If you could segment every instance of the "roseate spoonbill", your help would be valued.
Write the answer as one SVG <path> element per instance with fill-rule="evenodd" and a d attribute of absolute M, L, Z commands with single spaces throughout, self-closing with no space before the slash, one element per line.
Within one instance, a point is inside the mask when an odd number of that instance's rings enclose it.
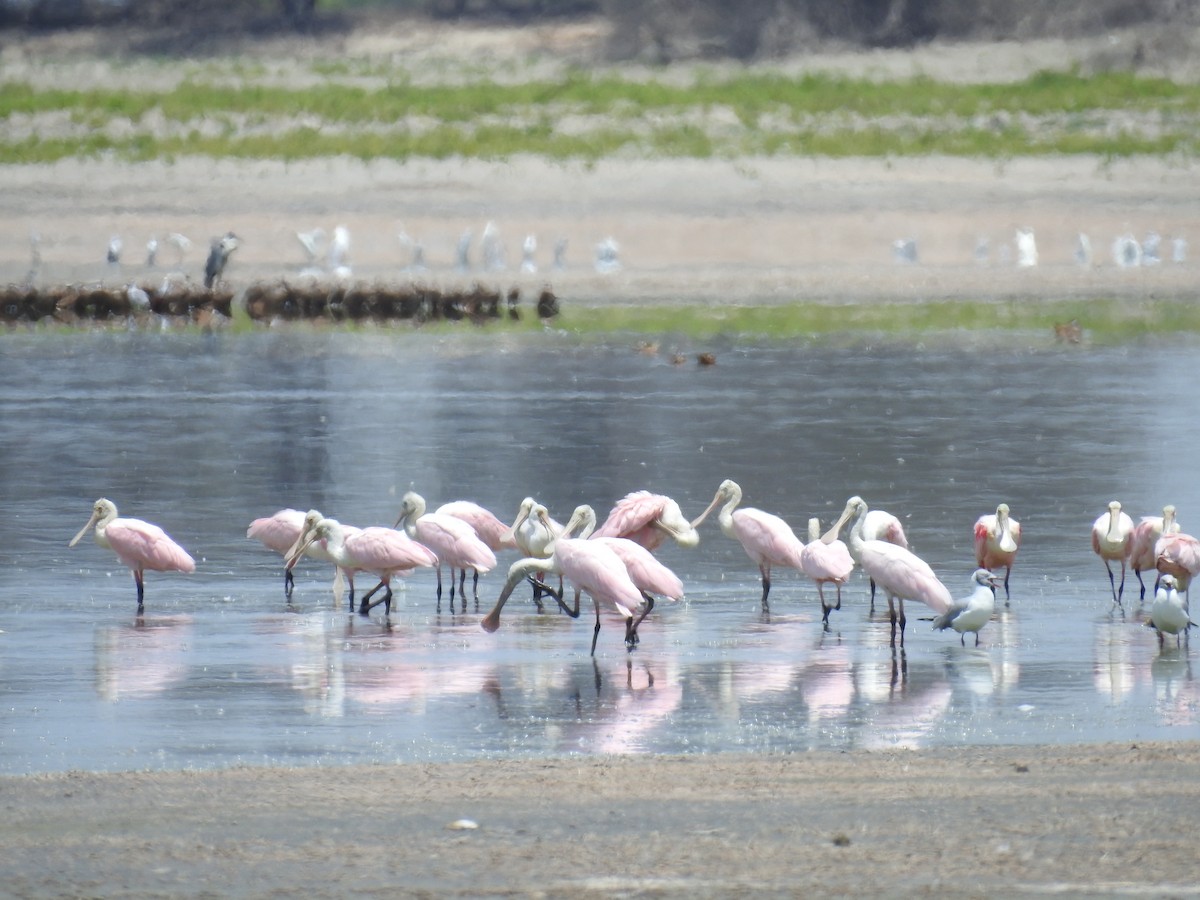
<path fill-rule="evenodd" d="M 299 538 L 303 530 L 305 521 L 305 512 L 290 508 L 284 508 L 269 517 L 260 517 L 251 522 L 246 533 L 247 538 L 257 540 L 268 548 L 286 557 L 289 551 Z M 290 600 L 294 585 L 294 579 L 290 568 L 285 567 L 285 577 L 284 581 L 285 597 Z"/>
<path fill-rule="evenodd" d="M 119 517 L 116 505 L 104 497 L 94 502 L 92 514 L 87 523 L 69 543 L 69 547 L 75 546 L 88 530 L 94 528 L 94 537 L 97 544 L 116 553 L 121 562 L 132 571 L 137 589 L 138 614 L 144 611 L 144 570 L 192 573 L 195 569 L 195 563 L 191 556 L 159 527 L 138 519 Z"/>
<path fill-rule="evenodd" d="M 1126 567 L 1132 548 L 1132 534 L 1134 527 L 1132 520 L 1122 509 L 1120 502 L 1115 500 L 1108 503 L 1108 512 L 1097 518 L 1092 527 L 1092 548 L 1103 560 L 1108 573 L 1114 603 L 1121 606 Z M 1110 564 L 1113 560 L 1121 563 L 1121 579 L 1118 588 Z"/>
<path fill-rule="evenodd" d="M 828 532 L 836 537 L 842 527 L 853 518 L 854 521 L 848 533 L 846 542 L 850 553 L 855 562 L 862 565 L 862 546 L 866 541 L 879 540 L 908 549 L 908 541 L 898 517 L 881 510 L 870 510 L 862 497 L 856 495 L 849 498 L 841 515 Z M 873 613 L 876 588 L 875 579 L 868 574 L 870 583 L 871 610 Z"/>
<path fill-rule="evenodd" d="M 677 503 L 672 498 L 642 490 L 631 493 L 615 504 L 607 519 L 594 533 L 593 537 L 621 537 L 633 540 L 653 552 L 669 537 L 682 547 L 691 548 L 699 544 L 699 535 L 696 529 L 715 506 L 715 501 L 696 519 L 689 522 L 683 515 Z"/>
<path fill-rule="evenodd" d="M 802 567 L 801 554 L 805 545 L 782 518 L 755 508 L 738 508 L 743 496 L 742 490 L 736 482 L 726 479 L 719 486 L 709 510 L 720 504 L 718 522 L 724 534 L 740 543 L 747 554 L 760 570 L 762 589 L 761 604 L 765 610 L 768 606 L 768 596 L 771 585 L 771 569 L 773 565 L 790 567 L 800 571 Z"/>
<path fill-rule="evenodd" d="M 614 551 L 624 564 L 630 579 L 641 592 L 643 600 L 640 615 L 635 619 L 627 619 L 626 644 L 638 643 L 637 628 L 654 607 L 656 595 L 675 601 L 682 600 L 684 593 L 683 585 L 678 577 L 648 550 L 635 542 L 624 538 L 596 537 L 595 541 L 604 544 Z M 579 539 L 590 539 L 596 526 L 595 512 L 590 505 L 583 504 L 577 507 L 565 527 L 558 533 L 556 540 L 569 539 L 576 528 L 580 528 Z M 568 609 L 562 601 L 561 593 L 555 597 L 563 611 L 574 618 L 579 616 L 580 591 L 577 586 L 573 609 Z M 554 528 L 543 506 L 538 512 L 547 528 Z"/>
<path fill-rule="evenodd" d="M 453 516 L 426 512 L 426 501 L 417 493 L 409 491 L 402 498 L 400 514 L 394 527 L 403 526 L 409 537 L 425 545 L 437 555 L 437 598 L 440 604 L 442 593 L 441 566 L 445 564 L 452 570 L 471 568 L 482 574 L 490 571 L 497 563 L 495 555 L 468 524 Z M 450 598 L 453 605 L 454 583 L 452 574 L 450 583 Z M 463 599 L 464 611 L 466 599 L 464 595 Z"/>
<path fill-rule="evenodd" d="M 591 652 L 594 656 L 599 629 L 600 603 L 612 604 L 628 623 L 644 599 L 641 593 L 631 579 L 625 565 L 613 550 L 603 541 L 561 538 L 553 542 L 551 555 L 546 559 L 530 558 L 519 560 L 510 567 L 507 580 L 494 608 L 481 622 L 481 628 L 492 633 L 499 627 L 500 613 L 516 585 L 537 572 L 555 572 L 562 575 L 593 598 L 596 610 L 596 626 L 593 633 Z M 627 623 L 627 642 L 629 637 L 629 627 Z"/>
<path fill-rule="evenodd" d="M 1181 633 L 1186 636 L 1187 629 L 1196 623 L 1191 622 L 1186 601 L 1178 594 L 1176 576 L 1164 573 L 1159 582 L 1152 606 L 1149 624 L 1157 631 L 1160 649 L 1164 643 L 1164 632 L 1176 635 L 1177 647 Z"/>
<path fill-rule="evenodd" d="M 556 534 L 562 530 L 562 525 L 551 518 L 549 528 L 544 524 L 539 513 L 547 508 L 531 497 L 526 497 L 520 504 L 517 516 L 510 529 L 519 550 L 525 557 L 538 558 L 548 558 Z M 540 599 L 542 589 L 541 582 L 546 573 L 538 572 L 535 576 L 533 599 L 539 610 L 543 609 Z M 559 596 L 562 591 L 562 580 L 560 575 L 559 584 Z"/>
<path fill-rule="evenodd" d="M 1188 593 L 1190 589 L 1190 580 L 1200 572 L 1200 541 L 1191 535 L 1183 533 L 1163 534 L 1155 544 L 1156 566 L 1160 574 L 1170 574 L 1174 576 L 1178 587 Z"/>
<path fill-rule="evenodd" d="M 1010 517 L 1010 507 L 1005 503 L 1001 503 L 997 506 L 995 514 L 981 516 L 975 523 L 974 534 L 976 561 L 979 568 L 990 570 L 1003 566 L 1005 570 L 1004 583 L 1007 604 L 1009 597 L 1009 579 L 1013 563 L 1019 547 L 1021 532 L 1020 523 Z"/>
<path fill-rule="evenodd" d="M 385 593 L 383 600 L 371 605 L 364 596 L 359 612 L 364 615 L 381 601 L 385 606 L 385 613 L 389 615 L 392 596 L 390 585 L 391 577 L 396 574 L 404 574 L 418 567 L 438 565 L 438 558 L 430 549 L 399 531 L 383 527 L 347 528 L 336 520 L 325 518 L 306 531 L 298 545 L 289 555 L 287 562 L 289 568 L 293 567 L 303 555 L 323 542 L 325 552 L 345 571 L 353 593 L 353 573 L 360 570 L 371 572 L 380 576 Z"/>
<path fill-rule="evenodd" d="M 840 587 L 846 583 L 854 567 L 854 562 L 845 543 L 834 534 L 821 535 L 819 518 L 810 518 L 808 524 L 808 543 L 804 545 L 800 558 L 801 565 L 805 574 L 816 582 L 823 611 L 823 621 L 827 623 L 831 609 L 841 609 Z M 831 607 L 824 600 L 823 587 L 827 582 L 836 585 L 837 597 L 835 606 Z"/>
<path fill-rule="evenodd" d="M 1139 581 L 1140 589 L 1139 599 L 1144 601 L 1146 589 L 1141 574 L 1143 570 L 1157 570 L 1157 561 L 1156 544 L 1162 535 L 1178 533 L 1181 529 L 1176 519 L 1176 508 L 1172 505 L 1165 505 L 1162 516 L 1144 516 L 1133 528 L 1129 564 Z"/>
<path fill-rule="evenodd" d="M 952 596 L 927 563 L 905 548 L 882 540 L 868 540 L 861 544 L 861 564 L 864 570 L 887 594 L 893 645 L 897 620 L 900 626 L 901 642 L 903 646 L 906 620 L 903 603 L 905 599 L 922 601 L 940 615 L 946 613 L 953 604 Z M 893 600 L 899 600 L 898 613 Z"/>
<path fill-rule="evenodd" d="M 469 524 L 478 536 L 493 552 L 508 549 L 518 549 L 511 529 L 487 509 L 471 501 L 460 500 L 443 504 L 435 510 L 436 514 L 453 516 Z M 465 593 L 465 584 L 466 568 L 460 570 L 459 583 L 459 593 Z M 474 569 L 473 587 L 476 597 L 477 593 L 479 571 Z"/>
<path fill-rule="evenodd" d="M 974 589 L 968 597 L 955 600 L 948 610 L 934 619 L 933 628 L 937 630 L 952 629 L 960 634 L 960 644 L 965 645 L 965 632 L 975 632 L 976 647 L 979 643 L 979 632 L 991 619 L 995 606 L 995 592 L 999 582 L 998 576 L 994 575 L 984 566 L 974 572 L 971 579 Z"/>

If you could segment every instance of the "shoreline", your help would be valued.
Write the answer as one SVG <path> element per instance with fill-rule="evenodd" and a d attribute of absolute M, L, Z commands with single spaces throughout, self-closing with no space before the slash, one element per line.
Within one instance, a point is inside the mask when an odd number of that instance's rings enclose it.
<path fill-rule="evenodd" d="M 805 752 L 787 755 L 561 758 L 301 769 L 247 768 L 201 772 L 68 773 L 3 777 L 0 784 L 8 811 L 0 835 L 8 864 L 7 889 L 22 897 L 99 893 L 129 896 L 336 896 L 389 893 L 465 896 L 727 896 L 733 893 L 792 895 L 797 891 L 902 895 L 1196 895 L 1193 836 L 1200 819 L 1200 742 L 943 748 L 917 751 Z"/>

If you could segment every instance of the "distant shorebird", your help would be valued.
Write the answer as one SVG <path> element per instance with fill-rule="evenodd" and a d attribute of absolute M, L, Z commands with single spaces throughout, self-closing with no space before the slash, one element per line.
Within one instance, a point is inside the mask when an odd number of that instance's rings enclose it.
<path fill-rule="evenodd" d="M 147 292 L 139 286 L 131 282 L 126 288 L 126 296 L 133 310 L 139 312 L 145 312 L 150 310 L 151 304 L 150 298 Z"/>
<path fill-rule="evenodd" d="M 167 238 L 167 243 L 173 246 L 176 251 L 176 257 L 175 266 L 178 268 L 182 267 L 184 257 L 187 251 L 191 248 L 192 244 L 191 240 L 182 234 L 177 232 L 171 232 Z"/>
<path fill-rule="evenodd" d="M 328 267 L 336 273 L 345 267 L 348 271 L 350 244 L 350 234 L 346 225 L 337 225 L 334 230 L 327 254 Z"/>
<path fill-rule="evenodd" d="M 1142 247 L 1132 234 L 1127 233 L 1116 238 L 1113 243 L 1112 248 L 1113 259 L 1116 265 L 1121 268 L 1139 267 L 1142 262 Z"/>
<path fill-rule="evenodd" d="M 906 239 L 896 239 L 892 244 L 892 248 L 893 258 L 896 262 L 906 264 L 914 264 L 918 262 L 918 254 L 917 243 L 915 239 L 910 238 Z"/>
<path fill-rule="evenodd" d="M 1172 240 L 1172 263 L 1180 264 L 1186 261 L 1188 245 L 1186 239 L 1182 237 L 1174 237 Z"/>
<path fill-rule="evenodd" d="M 1077 236 L 1074 254 L 1077 264 L 1084 268 L 1089 268 L 1092 264 L 1092 248 L 1089 237 L 1085 233 L 1079 232 Z"/>
<path fill-rule="evenodd" d="M 1035 267 L 1038 263 L 1038 255 L 1034 230 L 1030 227 L 1024 226 L 1017 229 L 1016 235 L 1017 257 L 1017 266 L 1022 268 Z"/>
<path fill-rule="evenodd" d="M 409 261 L 405 271 L 412 273 L 426 272 L 428 268 L 425 261 L 423 244 L 402 230 L 397 235 L 400 244 L 408 249 L 409 255 Z"/>
<path fill-rule="evenodd" d="M 311 263 L 316 262 L 324 253 L 326 238 L 325 232 L 320 226 L 306 232 L 296 231 L 295 235 L 305 253 L 307 261 Z"/>
<path fill-rule="evenodd" d="M 621 269 L 621 264 L 618 257 L 620 247 L 614 237 L 609 236 L 595 246 L 595 270 L 602 274 L 614 273 Z"/>
<path fill-rule="evenodd" d="M 220 238 L 213 240 L 208 258 L 206 262 L 204 284 L 207 289 L 211 289 L 221 277 L 228 262 L 229 256 L 237 249 L 240 244 L 238 237 L 231 231 Z"/>
<path fill-rule="evenodd" d="M 488 221 L 485 226 L 481 241 L 481 251 L 483 255 L 483 263 L 485 271 L 503 271 L 506 266 L 503 245 L 499 237 L 498 229 L 494 221 Z"/>
<path fill-rule="evenodd" d="M 1161 240 L 1160 236 L 1157 232 L 1149 231 L 1142 242 L 1142 264 L 1146 266 L 1156 265 L 1161 261 L 1160 254 Z"/>
<path fill-rule="evenodd" d="M 458 272 L 463 273 L 470 271 L 470 262 L 469 258 L 470 250 L 470 246 L 473 236 L 471 230 L 466 230 L 460 235 L 456 245 L 455 267 Z"/>
<path fill-rule="evenodd" d="M 159 247 L 159 242 L 156 237 L 151 237 L 147 243 L 146 248 L 147 253 L 146 264 L 146 268 L 154 268 L 157 263 L 157 255 Z"/>
<path fill-rule="evenodd" d="M 114 266 L 119 264 L 123 245 L 122 239 L 118 235 L 113 235 L 108 242 L 106 253 L 106 262 Z"/>
<path fill-rule="evenodd" d="M 537 272 L 537 266 L 534 257 L 537 246 L 536 236 L 533 234 L 528 234 L 525 238 L 522 245 L 522 260 L 520 269 L 522 273 L 531 274 Z"/>

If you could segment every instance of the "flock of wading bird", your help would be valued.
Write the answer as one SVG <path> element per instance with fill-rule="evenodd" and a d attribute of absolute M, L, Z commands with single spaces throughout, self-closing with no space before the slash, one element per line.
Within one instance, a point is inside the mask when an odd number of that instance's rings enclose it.
<path fill-rule="evenodd" d="M 313 511 L 285 509 L 251 523 L 246 535 L 285 556 L 285 596 L 292 597 L 294 566 L 306 555 L 335 565 L 334 593 L 341 599 L 343 575 L 349 586 L 349 607 L 355 609 L 354 574 L 368 571 L 381 581 L 360 599 L 357 612 L 364 615 L 381 603 L 390 615 L 392 577 L 423 567 L 436 568 L 439 609 L 442 595 L 442 565 L 448 566 L 450 603 L 453 610 L 456 570 L 465 613 L 465 573 L 472 571 L 476 599 L 479 575 L 497 566 L 495 550 L 517 549 L 524 557 L 513 563 L 495 606 L 480 624 L 489 633 L 499 629 L 501 610 L 519 584 L 532 583 L 534 604 L 543 612 L 542 596 L 552 597 L 563 612 L 579 617 L 581 591 L 592 597 L 596 616 L 590 652 L 595 653 L 602 606 L 617 612 L 625 622 L 625 644 L 630 650 L 638 643 L 638 627 L 660 597 L 679 601 L 685 592 L 681 580 L 652 554 L 669 538 L 687 549 L 700 543 L 697 528 L 715 509 L 722 532 L 742 545 L 761 573 L 763 608 L 767 608 L 773 566 L 799 569 L 816 583 L 826 625 L 831 611 L 841 607 L 841 590 L 857 563 L 870 578 L 872 613 L 877 586 L 887 596 L 893 646 L 898 623 L 903 646 L 905 623 L 904 600 L 923 602 L 934 611 L 933 628 L 975 634 L 975 640 L 994 612 L 996 588 L 1003 584 L 1007 604 L 1010 573 L 1020 545 L 1021 529 L 1004 502 L 973 525 L 977 567 L 968 597 L 956 599 L 925 562 L 909 550 L 901 521 L 883 510 L 871 510 L 860 496 L 851 497 L 838 519 L 822 534 L 818 518 L 810 519 L 805 543 L 780 516 L 741 506 L 742 492 L 737 482 L 725 480 L 704 512 L 689 522 L 672 498 L 640 490 L 620 500 L 600 527 L 592 507 L 579 505 L 564 526 L 551 518 L 545 505 L 526 497 L 510 526 L 473 501 L 454 501 L 428 513 L 425 499 L 413 492 L 405 493 L 395 526 L 356 528 Z M 1156 629 L 1161 647 L 1165 633 L 1179 637 L 1191 627 L 1186 592 L 1191 578 L 1200 571 L 1200 541 L 1181 532 L 1173 505 L 1135 525 L 1116 500 L 1092 526 L 1092 545 L 1108 571 L 1114 605 L 1121 606 L 1127 566 L 1134 568 L 1145 600 L 1144 570 L 1157 572 L 1148 624 Z M 145 570 L 194 572 L 194 559 L 157 526 L 137 519 L 119 517 L 115 504 L 104 498 L 95 501 L 91 518 L 70 543 L 72 547 L 92 528 L 98 545 L 113 550 L 135 577 L 139 615 L 143 610 Z M 575 589 L 573 604 L 565 602 L 564 580 Z M 558 575 L 558 589 L 545 583 L 545 575 Z M 825 598 L 827 585 L 836 593 L 832 603 Z M 1120 583 L 1113 572 L 1113 563 L 1120 563 Z M 839 537 L 849 522 L 846 542 Z"/>

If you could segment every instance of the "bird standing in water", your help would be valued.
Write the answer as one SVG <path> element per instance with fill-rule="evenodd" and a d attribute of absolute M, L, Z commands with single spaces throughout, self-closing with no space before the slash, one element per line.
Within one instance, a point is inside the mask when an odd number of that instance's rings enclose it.
<path fill-rule="evenodd" d="M 952 629 L 960 634 L 960 643 L 965 644 L 965 632 L 975 632 L 975 646 L 979 646 L 979 632 L 992 617 L 995 606 L 995 592 L 999 579 L 986 568 L 979 568 L 972 575 L 973 592 L 967 597 L 955 601 L 947 611 L 934 619 L 933 628 L 937 630 Z"/>
<path fill-rule="evenodd" d="M 138 519 L 119 517 L 116 505 L 106 498 L 100 498 L 94 504 L 92 514 L 87 523 L 69 543 L 69 547 L 75 546 L 94 525 L 95 542 L 102 547 L 113 550 L 121 561 L 132 571 L 137 588 L 138 614 L 144 611 L 144 570 L 190 572 L 195 571 L 195 563 L 191 556 L 158 526 Z"/>

